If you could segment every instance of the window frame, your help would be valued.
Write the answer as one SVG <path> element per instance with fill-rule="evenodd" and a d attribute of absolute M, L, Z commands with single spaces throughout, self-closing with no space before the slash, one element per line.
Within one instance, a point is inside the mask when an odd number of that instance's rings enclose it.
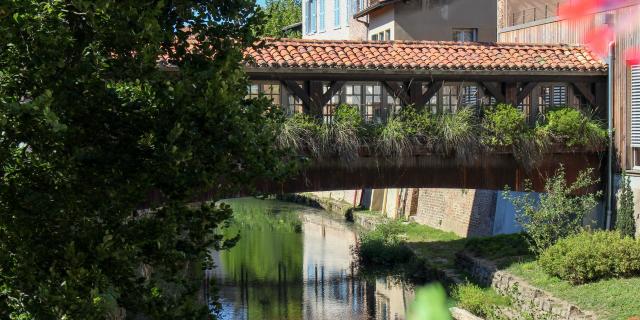
<path fill-rule="evenodd" d="M 452 28 L 452 40 L 455 42 L 477 42 L 478 40 L 478 28 Z M 467 39 L 460 40 L 456 39 L 456 34 L 458 33 L 465 34 L 465 32 L 470 32 L 471 36 L 471 40 L 465 40 Z"/>
<path fill-rule="evenodd" d="M 326 31 L 326 0 L 318 0 L 318 32 L 322 33 Z"/>
<path fill-rule="evenodd" d="M 341 27 L 341 0 L 335 0 L 333 1 L 334 7 L 334 11 L 333 9 L 334 16 L 333 23 L 334 29 L 340 29 Z"/>

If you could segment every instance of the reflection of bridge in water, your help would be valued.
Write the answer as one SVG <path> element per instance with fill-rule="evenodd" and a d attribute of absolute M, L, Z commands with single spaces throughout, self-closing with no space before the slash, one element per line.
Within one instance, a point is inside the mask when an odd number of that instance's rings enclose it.
<path fill-rule="evenodd" d="M 412 291 L 390 278 L 382 278 L 368 281 L 358 278 L 356 268 L 353 264 L 352 246 L 356 244 L 357 234 L 351 226 L 343 222 L 331 218 L 320 211 L 303 209 L 299 216 L 302 226 L 302 232 L 298 234 L 302 244 L 301 264 L 290 265 L 283 263 L 278 264 L 278 279 L 251 279 L 251 271 L 243 271 L 244 276 L 235 279 L 229 278 L 229 274 L 218 255 L 215 263 L 220 267 L 214 271 L 223 308 L 222 319 L 403 319 L 407 305 L 412 298 Z M 276 247 L 283 245 L 276 240 L 269 245 Z M 258 259 L 265 259 L 260 253 L 256 252 Z M 297 254 L 283 251 L 284 255 Z M 299 265 L 300 269 L 291 271 L 292 265 L 295 269 Z"/>

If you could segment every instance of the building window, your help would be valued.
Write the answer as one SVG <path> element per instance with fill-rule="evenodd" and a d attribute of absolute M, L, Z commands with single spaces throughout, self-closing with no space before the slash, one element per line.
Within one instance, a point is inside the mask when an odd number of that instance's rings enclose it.
<path fill-rule="evenodd" d="M 371 36 L 371 40 L 373 41 L 377 41 L 378 39 L 378 34 L 374 34 Z"/>
<path fill-rule="evenodd" d="M 391 33 L 390 29 L 389 29 L 385 31 L 385 39 L 389 41 L 392 40 L 391 37 Z"/>
<path fill-rule="evenodd" d="M 325 15 L 325 1 L 327 0 L 319 0 L 319 32 L 325 32 L 326 28 Z"/>
<path fill-rule="evenodd" d="M 362 87 L 361 85 L 355 84 L 346 84 L 344 85 L 345 95 L 345 102 L 347 105 L 354 106 L 360 106 L 362 101 L 361 99 Z"/>
<path fill-rule="evenodd" d="M 334 0 L 334 27 L 336 28 L 340 28 L 340 23 L 341 9 L 340 5 L 341 6 L 340 0 Z"/>
<path fill-rule="evenodd" d="M 631 124 L 630 129 L 631 143 L 633 158 L 633 165 L 634 169 L 640 169 L 640 65 L 635 65 L 631 67 L 631 89 L 630 87 L 631 95 Z"/>
<path fill-rule="evenodd" d="M 477 29 L 473 28 L 461 28 L 457 29 L 453 29 L 453 41 L 460 42 L 473 42 L 477 41 Z"/>

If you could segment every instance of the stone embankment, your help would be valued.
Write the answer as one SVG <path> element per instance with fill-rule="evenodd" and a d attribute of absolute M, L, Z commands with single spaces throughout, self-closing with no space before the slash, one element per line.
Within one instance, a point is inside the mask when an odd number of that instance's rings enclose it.
<path fill-rule="evenodd" d="M 496 266 L 492 262 L 472 256 L 465 252 L 457 253 L 456 266 L 471 276 L 477 284 L 485 286 L 490 286 L 499 293 L 511 297 L 517 309 L 522 313 L 527 314 L 536 319 L 548 319 L 552 320 L 559 319 L 578 320 L 597 319 L 596 315 L 592 313 L 581 309 L 577 306 L 555 297 L 549 293 L 533 286 L 522 279 L 514 275 L 504 271 L 498 270 Z"/>

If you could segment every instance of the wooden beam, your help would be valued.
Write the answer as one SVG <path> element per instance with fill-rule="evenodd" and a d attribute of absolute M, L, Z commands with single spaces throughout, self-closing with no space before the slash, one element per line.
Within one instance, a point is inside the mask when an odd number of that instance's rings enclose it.
<path fill-rule="evenodd" d="M 324 105 L 320 103 L 323 99 L 323 86 L 321 81 L 311 80 L 309 84 L 310 110 L 309 114 L 315 117 L 320 118 L 322 117 L 322 109 Z"/>
<path fill-rule="evenodd" d="M 495 98 L 497 102 L 502 103 L 506 102 L 505 96 L 503 92 L 502 93 L 501 85 L 500 83 L 486 82 L 480 82 L 480 83 L 489 93 L 491 95 Z"/>
<path fill-rule="evenodd" d="M 304 103 L 304 112 L 309 114 L 312 103 L 310 98 L 306 91 L 295 81 L 291 80 L 281 80 L 282 84 Z"/>
<path fill-rule="evenodd" d="M 323 94 L 320 102 L 319 103 L 321 107 L 324 107 L 331 99 L 343 86 L 345 82 L 346 81 L 333 81 L 329 86 L 328 91 Z"/>
<path fill-rule="evenodd" d="M 518 105 L 517 101 L 518 87 L 517 83 L 503 83 L 504 91 L 505 102 L 512 105 L 517 107 Z"/>
<path fill-rule="evenodd" d="M 594 107 L 598 107 L 598 102 L 589 85 L 589 84 L 581 82 L 571 82 L 572 86 L 583 96 L 584 96 L 587 101 Z"/>
<path fill-rule="evenodd" d="M 420 81 L 413 81 L 413 80 L 408 84 L 410 99 L 410 104 L 414 104 L 413 105 L 418 108 L 422 108 L 424 104 L 425 103 L 421 103 L 422 93 L 422 82 Z"/>
<path fill-rule="evenodd" d="M 607 119 L 607 109 L 608 97 L 607 93 L 608 89 L 607 83 L 596 83 L 595 85 L 596 113 L 600 119 Z"/>
<path fill-rule="evenodd" d="M 404 88 L 406 88 L 406 86 L 404 87 L 400 85 L 400 83 L 392 81 L 382 81 L 383 84 L 390 93 L 395 97 L 399 99 L 400 99 L 401 103 L 406 106 L 411 104 L 411 100 L 409 94 Z"/>
<path fill-rule="evenodd" d="M 519 106 L 522 102 L 532 91 L 538 84 L 537 82 L 528 82 L 521 87 L 517 95 L 516 104 L 516 106 Z"/>

